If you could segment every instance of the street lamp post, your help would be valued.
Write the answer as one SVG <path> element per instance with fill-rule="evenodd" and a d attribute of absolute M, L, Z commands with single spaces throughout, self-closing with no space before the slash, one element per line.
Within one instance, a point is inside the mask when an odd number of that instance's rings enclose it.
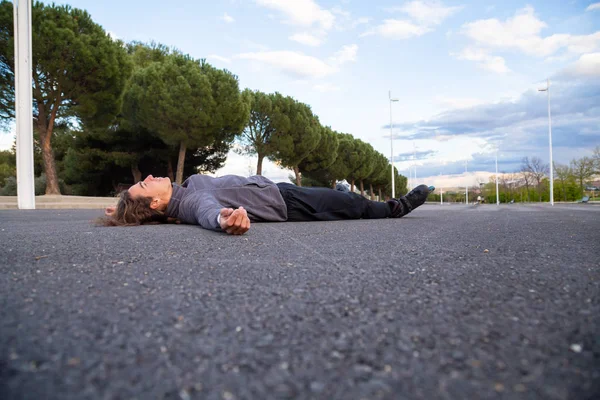
<path fill-rule="evenodd" d="M 550 96 L 550 83 L 548 78 L 547 80 L 547 86 L 544 88 L 538 89 L 538 91 L 543 91 L 547 92 L 548 107 L 549 133 L 549 145 L 550 167 L 550 203 L 553 207 L 554 203 L 553 188 L 553 161 L 552 138 L 552 128 L 551 119 Z"/>
<path fill-rule="evenodd" d="M 466 160 L 465 162 L 465 166 L 466 184 L 466 193 L 465 204 L 468 205 L 468 160 Z"/>
<path fill-rule="evenodd" d="M 441 187 L 440 190 L 440 204 L 443 205 L 443 187 Z M 440 180 L 441 178 L 441 172 L 440 174 Z"/>
<path fill-rule="evenodd" d="M 417 176 L 416 156 L 416 147 L 413 139 L 413 154 L 414 172 L 414 180 L 412 186 L 416 187 L 418 185 Z"/>
<path fill-rule="evenodd" d="M 17 192 L 18 209 L 35 209 L 33 142 L 32 95 L 32 86 L 31 82 L 32 70 L 32 43 L 31 0 L 13 0 L 14 27 L 15 67 L 15 104 L 16 138 Z"/>
<path fill-rule="evenodd" d="M 391 176 L 392 194 L 392 198 L 395 198 L 395 181 L 393 153 L 393 141 L 392 118 L 392 102 L 396 102 L 399 100 L 397 99 L 393 99 L 391 96 L 391 91 L 389 91 L 390 113 L 390 139 L 391 155 L 390 159 L 391 167 Z"/>
<path fill-rule="evenodd" d="M 499 204 L 499 187 L 498 180 L 499 182 L 498 169 L 498 153 L 496 150 L 496 158 L 495 162 L 496 168 L 496 202 L 498 206 Z"/>

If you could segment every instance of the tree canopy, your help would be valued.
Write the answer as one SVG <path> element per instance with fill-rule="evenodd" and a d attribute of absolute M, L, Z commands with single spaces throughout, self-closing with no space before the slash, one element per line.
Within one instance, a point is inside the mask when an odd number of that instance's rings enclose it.
<path fill-rule="evenodd" d="M 53 131 L 56 121 L 65 118 L 73 118 L 89 126 L 106 127 L 112 123 L 120 108 L 121 93 L 131 71 L 131 64 L 124 47 L 120 41 L 114 41 L 99 25 L 95 23 L 87 12 L 67 5 L 46 5 L 36 1 L 32 7 L 32 57 L 34 116 L 34 128 L 38 132 L 44 163 L 47 195 L 60 193 L 52 145 Z M 12 2 L 1 0 L 0 5 L 0 118 L 12 118 L 14 106 L 14 43 Z"/>
<path fill-rule="evenodd" d="M 211 122 L 210 112 L 215 106 L 211 91 L 211 87 L 208 76 L 203 74 L 199 64 L 188 57 L 178 54 L 169 55 L 163 62 L 152 62 L 147 67 L 137 69 L 134 73 L 125 93 L 123 112 L 134 127 L 139 127 L 155 132 L 167 145 L 179 148 L 176 181 L 181 184 L 183 176 L 183 169 L 186 151 L 189 146 L 199 146 L 208 145 L 211 141 L 205 131 Z"/>
<path fill-rule="evenodd" d="M 301 173 L 305 173 L 318 170 L 325 170 L 334 163 L 338 155 L 338 151 L 339 143 L 338 134 L 329 127 L 322 126 L 321 131 L 320 140 L 318 146 L 302 160 L 300 162 L 298 166 Z"/>
<path fill-rule="evenodd" d="M 240 154 L 257 155 L 257 163 L 256 174 L 261 176 L 264 157 L 272 156 L 273 148 L 271 141 L 274 134 L 277 131 L 279 123 L 285 123 L 281 110 L 282 104 L 285 100 L 282 95 L 278 93 L 268 94 L 258 91 L 252 91 L 247 89 L 242 93 L 249 106 L 249 119 L 240 139 L 242 147 Z"/>
<path fill-rule="evenodd" d="M 218 144 L 230 144 L 245 126 L 249 114 L 247 104 L 240 95 L 237 78 L 229 72 L 216 69 L 205 62 L 195 60 L 188 56 L 176 52 L 165 56 L 161 62 L 151 62 L 135 71 L 125 92 L 123 114 L 133 127 L 142 128 L 155 133 L 169 146 L 178 149 L 176 183 L 182 183 L 187 148 L 207 148 Z"/>
<path fill-rule="evenodd" d="M 273 153 L 271 157 L 283 166 L 292 169 L 295 174 L 296 184 L 301 187 L 301 177 L 299 165 L 318 145 L 321 137 L 321 126 L 317 118 L 312 112 L 309 106 L 295 100 L 288 96 L 281 104 L 282 120 L 278 124 L 277 129 L 272 138 Z"/>

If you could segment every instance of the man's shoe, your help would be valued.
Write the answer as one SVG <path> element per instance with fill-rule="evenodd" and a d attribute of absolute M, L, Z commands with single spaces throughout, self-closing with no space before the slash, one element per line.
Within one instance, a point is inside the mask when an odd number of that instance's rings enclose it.
<path fill-rule="evenodd" d="M 433 186 L 419 185 L 404 196 L 388 201 L 391 209 L 391 218 L 400 218 L 414 210 L 425 202 L 430 192 L 436 189 Z"/>

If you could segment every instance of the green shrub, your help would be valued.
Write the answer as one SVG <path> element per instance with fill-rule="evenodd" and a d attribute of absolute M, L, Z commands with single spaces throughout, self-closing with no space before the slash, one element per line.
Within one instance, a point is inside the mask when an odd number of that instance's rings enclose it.
<path fill-rule="evenodd" d="M 0 195 L 5 196 L 16 196 L 17 194 L 17 184 L 16 177 L 12 176 L 4 179 L 4 185 L 0 190 Z"/>
<path fill-rule="evenodd" d="M 15 167 L 4 163 L 0 163 L 0 187 L 1 187 L 5 180 L 10 177 L 15 175 L 16 172 Z"/>
<path fill-rule="evenodd" d="M 12 176 L 4 179 L 4 185 L 0 187 L 0 195 L 5 196 L 17 196 L 17 182 L 16 177 Z M 45 194 L 46 184 L 46 178 L 45 174 L 41 174 L 40 176 L 35 178 L 34 183 L 35 196 L 43 195 Z M 60 190 L 63 195 L 70 195 L 72 192 L 70 187 L 61 179 L 59 179 L 59 186 Z"/>
<path fill-rule="evenodd" d="M 43 172 L 40 176 L 35 178 L 35 184 L 34 182 L 35 190 L 35 195 L 37 196 L 45 194 L 46 186 L 46 176 Z M 66 185 L 63 179 L 59 179 L 59 187 L 61 194 L 66 195 L 70 195 L 71 193 L 70 186 Z"/>

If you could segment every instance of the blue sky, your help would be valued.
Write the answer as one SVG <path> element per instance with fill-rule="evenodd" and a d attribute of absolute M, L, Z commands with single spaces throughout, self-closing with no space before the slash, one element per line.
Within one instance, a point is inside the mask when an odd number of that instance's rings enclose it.
<path fill-rule="evenodd" d="M 155 41 L 175 47 L 197 58 L 206 58 L 215 66 L 228 69 L 239 76 L 241 87 L 267 92 L 280 91 L 310 105 L 323 124 L 371 143 L 379 151 L 390 158 L 390 107 L 388 91 L 399 101 L 392 104 L 393 149 L 396 166 L 406 176 L 411 165 L 416 165 L 418 180 L 448 187 L 487 178 L 494 170 L 494 153 L 498 148 L 500 171 L 511 172 L 519 168 L 523 156 L 537 156 L 548 162 L 548 126 L 546 93 L 537 91 L 550 77 L 553 120 L 554 159 L 561 164 L 590 153 L 600 142 L 600 3 L 592 1 L 415 1 L 303 0 L 155 1 L 72 0 L 64 3 L 84 9 L 113 36 L 123 40 Z M 255 159 L 232 154 L 219 174 L 232 173 L 247 175 L 255 165 Z M 265 175 L 277 181 L 287 179 L 288 173 L 269 163 L 265 167 Z M 465 174 L 465 160 L 470 171 Z"/>

